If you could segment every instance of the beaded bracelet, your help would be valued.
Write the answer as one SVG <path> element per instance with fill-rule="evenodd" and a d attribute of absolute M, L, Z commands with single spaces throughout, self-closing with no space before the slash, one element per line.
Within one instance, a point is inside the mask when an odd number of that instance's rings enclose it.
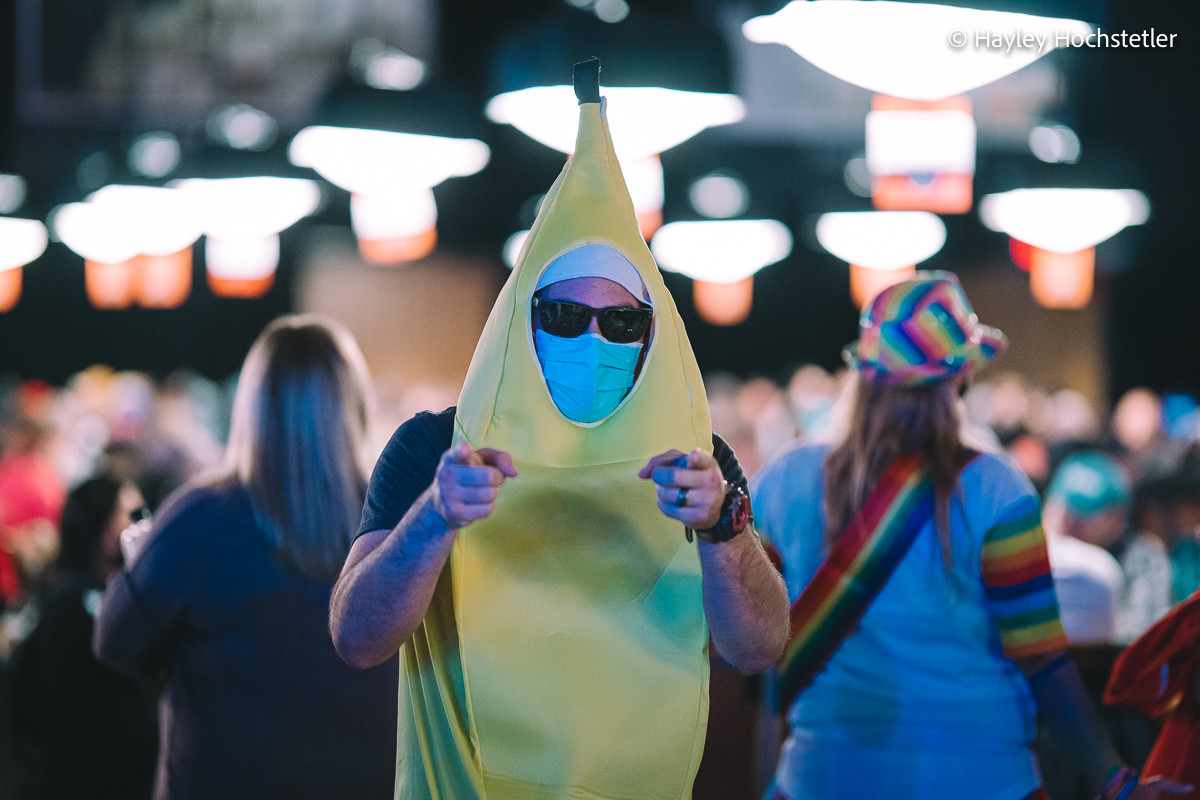
<path fill-rule="evenodd" d="M 1098 800 L 1127 800 L 1138 784 L 1139 774 L 1137 770 L 1129 766 L 1121 765 L 1112 769 L 1103 790 L 1098 797 Z"/>

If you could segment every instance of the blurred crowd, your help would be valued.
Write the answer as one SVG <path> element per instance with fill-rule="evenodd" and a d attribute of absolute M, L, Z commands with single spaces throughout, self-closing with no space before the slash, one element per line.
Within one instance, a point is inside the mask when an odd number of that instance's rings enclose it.
<path fill-rule="evenodd" d="M 1095 480 L 1120 481 L 1116 506 L 1123 512 L 1122 528 L 1148 534 L 1160 542 L 1171 561 L 1172 603 L 1183 599 L 1200 586 L 1200 420 L 1200 403 L 1187 393 L 1156 393 L 1144 388 L 1133 388 L 1119 397 L 1110 410 L 1100 408 L 1083 394 L 1071 389 L 1051 390 L 1015 373 L 987 373 L 971 385 L 962 398 L 971 435 L 980 447 L 1001 448 L 1014 459 L 1040 492 L 1045 492 L 1062 463 L 1075 453 L 1101 454 L 1104 468 Z M 724 373 L 705 376 L 714 429 L 731 443 L 750 475 L 798 437 L 819 440 L 835 436 L 839 422 L 837 409 L 846 373 L 832 374 L 815 365 L 803 365 L 781 382 L 762 377 L 743 380 Z"/>
<path fill-rule="evenodd" d="M 184 370 L 157 381 L 140 372 L 120 371 L 97 365 L 75 374 L 64 386 L 0 377 L 0 588 L 4 617 L 0 654 L 7 653 L 31 622 L 32 609 L 27 607 L 58 548 L 57 527 L 67 489 L 100 472 L 137 483 L 152 511 L 172 489 L 218 464 L 227 435 L 236 375 L 220 382 Z M 1000 446 L 1013 457 L 1039 490 L 1045 491 L 1056 468 L 1072 453 L 1083 450 L 1103 452 L 1117 463 L 1129 488 L 1127 526 L 1158 538 L 1172 563 L 1172 602 L 1184 598 L 1200 585 L 1200 402 L 1186 393 L 1157 394 L 1141 387 L 1128 391 L 1107 411 L 1072 389 L 1050 390 L 1014 373 L 996 373 L 976 381 L 963 397 L 967 417 L 987 446 Z M 837 402 L 846 374 L 804 364 L 781 380 L 713 372 L 705 377 L 714 430 L 730 442 L 749 476 L 797 438 L 819 440 L 835 435 Z M 455 403 L 457 387 L 410 383 L 393 374 L 374 378 L 373 453 L 378 453 L 397 426 L 419 410 L 439 410 Z"/>
<path fill-rule="evenodd" d="M 985 373 L 962 396 L 968 423 L 979 446 L 1006 450 L 1047 499 L 1046 528 L 1068 636 L 1084 656 L 1100 647 L 1094 686 L 1098 696 L 1116 651 L 1200 586 L 1200 404 L 1191 395 L 1132 389 L 1106 410 L 1070 389 L 1052 390 L 1013 373 Z M 157 381 L 142 373 L 95 366 L 79 372 L 59 388 L 37 381 L 0 378 L 0 660 L 8 682 L 11 663 L 37 624 L 67 543 L 62 510 L 70 492 L 100 475 L 138 487 L 144 507 L 152 512 L 172 490 L 218 465 L 226 442 L 237 375 L 220 383 L 184 370 Z M 705 379 L 714 430 L 731 444 L 749 476 L 797 439 L 821 440 L 837 434 L 845 375 L 804 364 L 781 380 L 710 372 Z M 458 388 L 410 383 L 393 374 L 373 379 L 372 456 L 380 452 L 395 427 L 421 409 L 439 410 L 454 404 Z M 1108 721 L 1135 761 L 1148 748 L 1153 732 L 1143 719 L 1134 724 L 1118 715 Z M 0 733 L 0 761 L 14 758 L 8 722 Z M 1069 789 L 1060 789 L 1053 797 L 1071 797 Z M 703 782 L 697 782 L 697 797 L 705 796 Z M 1039 745 L 1053 753 L 1053 742 Z"/>
<path fill-rule="evenodd" d="M 159 381 L 137 371 L 118 371 L 98 364 L 78 372 L 59 388 L 40 381 L 0 376 L 0 609 L 3 621 L 0 631 L 0 657 L 6 656 L 36 620 L 37 592 L 59 550 L 59 522 L 68 490 L 99 473 L 137 484 L 151 513 L 176 488 L 219 464 L 228 434 L 237 374 L 218 382 L 189 371 L 178 371 Z M 458 396 L 456 387 L 407 383 L 393 374 L 375 377 L 371 432 L 372 454 L 377 454 L 398 425 L 417 411 L 452 406 Z"/>

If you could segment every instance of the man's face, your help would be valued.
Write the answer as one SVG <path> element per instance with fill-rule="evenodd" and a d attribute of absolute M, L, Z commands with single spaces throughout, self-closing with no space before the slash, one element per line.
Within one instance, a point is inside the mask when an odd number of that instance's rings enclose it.
<path fill-rule="evenodd" d="M 1070 516 L 1067 533 L 1085 542 L 1104 548 L 1109 548 L 1119 539 L 1126 529 L 1128 521 L 1126 512 L 1122 509 L 1118 508 L 1087 516 Z"/>
<path fill-rule="evenodd" d="M 614 306 L 635 307 L 639 305 L 635 297 L 620 284 L 603 278 L 591 277 L 584 277 L 555 282 L 545 287 L 540 294 L 543 298 L 553 300 L 565 300 L 599 308 Z M 598 320 L 592 317 L 587 332 L 599 333 Z"/>
<path fill-rule="evenodd" d="M 551 397 L 565 417 L 579 423 L 599 422 L 613 412 L 628 394 L 641 371 L 652 322 L 652 312 L 619 283 L 602 278 L 583 276 L 548 284 L 534 301 L 534 345 Z"/>
<path fill-rule="evenodd" d="M 538 293 L 542 299 L 567 301 L 581 304 L 597 309 L 612 307 L 635 308 L 646 308 L 627 289 L 613 281 L 596 277 L 584 277 L 559 281 L 548 285 Z M 598 317 L 592 316 L 584 333 L 598 334 L 605 338 L 600 326 Z M 651 328 L 647 328 L 646 333 L 641 335 L 641 341 L 645 342 Z M 534 327 L 539 327 L 537 314 L 534 313 Z"/>

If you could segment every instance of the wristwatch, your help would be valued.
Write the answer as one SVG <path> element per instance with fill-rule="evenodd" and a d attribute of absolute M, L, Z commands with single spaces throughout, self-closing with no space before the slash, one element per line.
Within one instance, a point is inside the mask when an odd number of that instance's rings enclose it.
<path fill-rule="evenodd" d="M 702 530 L 698 529 L 694 531 L 696 536 L 703 541 L 714 543 L 726 542 L 737 536 L 751 524 L 752 516 L 749 497 L 740 486 L 726 483 L 726 494 L 721 509 L 721 513 L 717 523 L 710 528 Z M 687 533 L 690 542 L 692 529 L 688 528 Z"/>

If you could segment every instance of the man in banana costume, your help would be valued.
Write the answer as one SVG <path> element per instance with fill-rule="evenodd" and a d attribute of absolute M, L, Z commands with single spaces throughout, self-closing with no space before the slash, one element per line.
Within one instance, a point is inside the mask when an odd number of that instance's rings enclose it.
<path fill-rule="evenodd" d="M 689 797 L 703 748 L 708 706 L 708 645 L 741 669 L 762 670 L 777 660 L 788 633 L 786 590 L 749 526 L 744 477 L 730 448 L 713 433 L 699 370 L 677 311 L 642 237 L 610 140 L 595 62 L 575 68 L 581 121 L 575 150 L 544 202 L 515 270 L 496 301 L 476 349 L 456 409 L 418 415 L 397 429 L 371 476 L 362 523 L 331 603 L 331 628 L 337 649 L 350 664 L 365 667 L 402 652 L 396 796 L 402 800 L 641 800 Z"/>

